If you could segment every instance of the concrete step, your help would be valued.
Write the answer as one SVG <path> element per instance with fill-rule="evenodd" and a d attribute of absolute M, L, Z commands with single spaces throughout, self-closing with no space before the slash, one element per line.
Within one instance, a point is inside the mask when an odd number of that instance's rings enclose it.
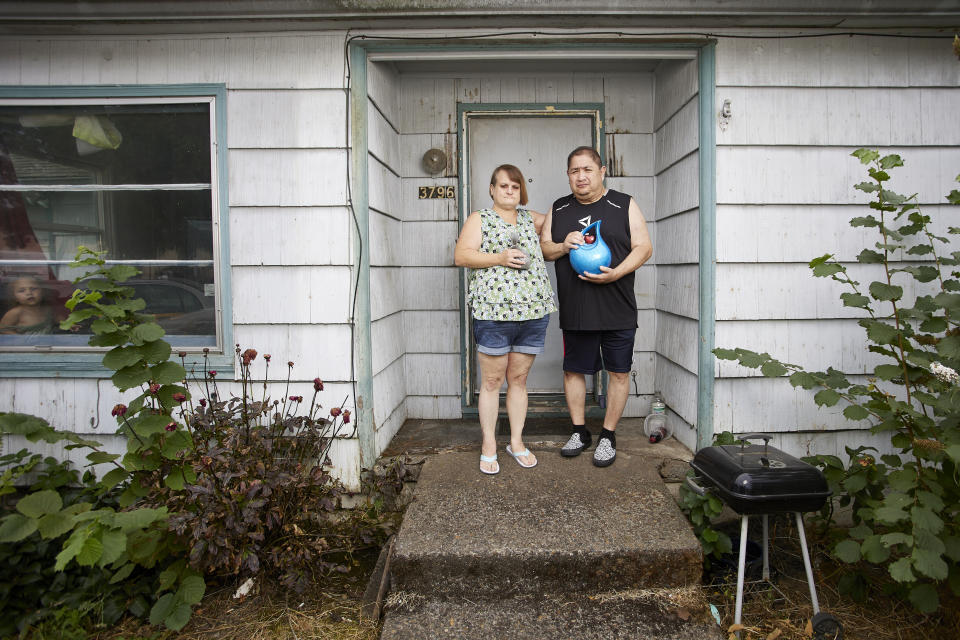
<path fill-rule="evenodd" d="M 424 599 L 401 593 L 391 595 L 380 640 L 407 640 L 414 638 L 477 640 L 503 639 L 522 640 L 723 640 L 724 636 L 712 617 L 706 604 L 697 600 L 697 590 L 653 590 L 644 592 L 610 593 L 591 597 L 529 596 L 498 601 L 469 600 L 464 598 Z"/>
<path fill-rule="evenodd" d="M 393 589 L 427 599 L 464 597 L 472 599 L 575 594 L 586 595 L 614 591 L 698 585 L 701 574 L 701 548 L 685 518 L 668 494 L 657 471 L 658 460 L 622 449 L 612 467 L 595 468 L 589 452 L 573 459 L 561 457 L 557 449 L 533 449 L 540 461 L 536 468 L 523 469 L 500 448 L 501 474 L 490 476 L 479 473 L 478 452 L 452 452 L 431 456 L 425 463 L 397 538 L 391 568 Z"/>

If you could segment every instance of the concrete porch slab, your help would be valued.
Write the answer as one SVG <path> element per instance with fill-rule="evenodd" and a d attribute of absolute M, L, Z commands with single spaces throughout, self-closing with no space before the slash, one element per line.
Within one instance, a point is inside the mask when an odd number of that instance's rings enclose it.
<path fill-rule="evenodd" d="M 555 448 L 530 446 L 540 459 L 537 468 L 523 469 L 500 449 L 501 473 L 495 476 L 480 474 L 476 451 L 443 453 L 427 458 L 397 538 L 392 565 L 393 588 L 425 596 L 505 597 L 524 594 L 585 593 L 627 589 L 677 587 L 698 584 L 701 572 L 701 549 L 688 523 L 664 487 L 658 471 L 660 459 L 639 454 L 619 445 L 617 461 L 610 468 L 593 467 L 589 452 L 574 459 L 562 458 Z"/>

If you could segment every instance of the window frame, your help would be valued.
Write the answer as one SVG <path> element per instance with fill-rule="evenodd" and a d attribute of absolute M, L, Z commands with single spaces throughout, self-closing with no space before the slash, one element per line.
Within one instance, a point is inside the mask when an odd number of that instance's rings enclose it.
<path fill-rule="evenodd" d="M 14 104 L 26 101 L 53 105 L 68 104 L 70 100 L 95 100 L 102 104 L 119 103 L 137 103 L 150 104 L 152 100 L 192 98 L 210 104 L 211 208 L 212 212 L 214 277 L 218 295 L 215 307 L 218 346 L 209 348 L 208 367 L 232 378 L 234 366 L 231 287 L 230 283 L 227 124 L 227 92 L 225 84 L 183 84 L 178 85 L 135 85 L 31 86 L 0 86 L 0 104 Z M 113 373 L 101 364 L 105 348 L 83 347 L 81 352 L 77 348 L 35 347 L 30 349 L 0 351 L 0 378 L 30 377 L 105 378 Z M 198 347 L 184 347 L 188 354 L 186 359 L 188 374 L 194 364 L 199 372 L 203 362 L 203 354 Z"/>

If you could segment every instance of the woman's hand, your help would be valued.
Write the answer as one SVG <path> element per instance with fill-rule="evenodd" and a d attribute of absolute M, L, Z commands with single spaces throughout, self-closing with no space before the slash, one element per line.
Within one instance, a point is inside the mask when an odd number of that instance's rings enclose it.
<path fill-rule="evenodd" d="M 519 249 L 509 248 L 500 253 L 501 263 L 500 261 L 501 266 L 517 269 L 521 269 L 525 265 L 527 258 L 526 254 Z"/>

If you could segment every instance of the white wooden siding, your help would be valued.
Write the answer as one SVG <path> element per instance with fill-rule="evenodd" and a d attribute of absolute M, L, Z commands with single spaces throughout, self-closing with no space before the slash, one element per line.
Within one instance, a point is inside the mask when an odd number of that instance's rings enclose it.
<path fill-rule="evenodd" d="M 608 170 L 607 175 L 612 177 L 617 176 L 653 176 L 654 142 L 654 134 L 608 134 L 606 138 L 606 159 Z"/>
<path fill-rule="evenodd" d="M 229 197 L 231 206 L 318 206 L 343 205 L 346 201 L 346 171 L 347 155 L 344 150 L 324 149 L 246 150 L 248 149 L 231 150 L 229 157 Z"/>
<path fill-rule="evenodd" d="M 673 314 L 690 318 L 698 318 L 699 294 L 699 274 L 697 264 L 691 265 L 658 265 L 656 270 L 657 280 L 657 301 L 656 308 Z"/>
<path fill-rule="evenodd" d="M 850 156 L 854 147 L 748 146 L 726 146 L 717 149 L 717 203 L 766 204 L 866 204 L 870 199 L 867 195 L 854 189 L 853 185 L 868 179 L 866 169 L 857 159 Z M 917 193 L 920 204 L 939 204 L 956 185 L 955 179 L 960 162 L 960 147 L 927 147 L 905 148 L 881 148 L 882 153 L 899 153 L 904 159 L 906 165 L 891 171 L 891 179 L 885 187 L 908 195 Z"/>
<path fill-rule="evenodd" d="M 401 167 L 400 158 L 400 137 L 397 131 L 375 106 L 371 100 L 368 104 L 368 145 L 370 154 L 396 174 L 398 175 Z"/>
<path fill-rule="evenodd" d="M 368 63 L 367 68 L 367 91 L 370 100 L 389 123 L 394 130 L 399 130 L 400 94 L 396 73 L 392 71 L 387 64 L 379 63 Z"/>
<path fill-rule="evenodd" d="M 686 156 L 657 175 L 656 182 L 656 219 L 659 220 L 681 212 L 696 208 L 699 204 L 699 159 L 697 154 L 693 153 Z"/>
<path fill-rule="evenodd" d="M 404 267 L 402 277 L 404 295 L 403 300 L 403 308 L 409 311 L 422 310 L 459 310 L 459 269 L 451 265 L 439 268 L 427 267 Z"/>
<path fill-rule="evenodd" d="M 697 62 L 693 60 L 678 61 L 674 60 L 665 60 L 658 65 L 655 72 L 655 85 L 656 89 L 654 97 L 655 116 L 654 121 L 655 130 L 660 130 L 666 122 L 674 116 L 698 91 L 699 83 Z"/>
<path fill-rule="evenodd" d="M 792 319 L 790 320 L 730 321 L 718 323 L 715 343 L 726 347 L 750 345 L 749 349 L 761 353 L 766 352 L 786 362 L 801 366 L 810 371 L 825 371 L 829 366 L 854 375 L 871 373 L 878 364 L 889 362 L 887 358 L 868 351 L 865 330 L 853 319 L 812 320 Z M 759 377 L 763 374 L 757 369 L 744 368 L 734 361 L 717 360 L 716 372 L 719 377 Z"/>
<path fill-rule="evenodd" d="M 227 96 L 228 144 L 231 149 L 250 148 L 344 148 L 346 135 L 344 123 L 346 118 L 345 91 L 339 90 L 326 90 L 279 91 L 275 90 L 231 90 Z"/>
<path fill-rule="evenodd" d="M 348 324 L 288 324 L 284 325 L 258 324 L 242 324 L 235 327 L 234 340 L 244 348 L 254 348 L 260 353 L 253 368 L 259 378 L 263 377 L 263 355 L 271 353 L 272 359 L 269 374 L 271 380 L 285 380 L 287 376 L 287 361 L 293 361 L 296 365 L 293 371 L 296 380 L 311 380 L 314 376 L 326 381 L 348 382 L 351 377 L 351 331 Z"/>
<path fill-rule="evenodd" d="M 350 315 L 351 287 L 351 269 L 344 267 L 310 267 L 300 266 L 278 267 L 255 267 L 237 266 L 232 269 L 233 309 L 234 322 L 238 324 L 256 324 L 343 323 L 348 322 Z"/>
<path fill-rule="evenodd" d="M 374 374 L 378 373 L 398 359 L 402 357 L 404 350 L 404 333 L 403 312 L 397 312 L 373 322 L 372 329 L 372 340 L 375 347 L 372 354 L 372 363 Z"/>
<path fill-rule="evenodd" d="M 286 265 L 350 265 L 352 261 L 349 238 L 353 226 L 348 208 L 343 207 L 230 207 L 230 253 L 231 263 L 236 266 L 245 265 L 277 266 Z"/>
<path fill-rule="evenodd" d="M 406 356 L 400 356 L 373 377 L 373 391 L 376 401 L 374 405 L 374 420 L 379 431 L 384 427 L 387 420 L 404 402 L 404 398 L 408 391 L 405 379 L 405 368 L 404 364 Z"/>
<path fill-rule="evenodd" d="M 656 229 L 656 241 L 654 245 L 654 259 L 658 265 L 667 264 L 696 264 L 699 260 L 699 209 L 694 209 L 662 219 L 655 223 Z"/>
<path fill-rule="evenodd" d="M 383 214 L 372 208 L 369 215 L 369 238 L 370 264 L 378 266 L 400 266 L 402 259 L 403 246 L 396 240 L 401 237 L 402 229 L 402 223 L 394 218 Z"/>
<path fill-rule="evenodd" d="M 698 101 L 692 96 L 689 101 L 657 130 L 655 137 L 655 143 L 656 173 L 659 174 L 666 169 L 692 153 L 698 149 L 699 115 Z"/>
<path fill-rule="evenodd" d="M 681 442 L 692 449 L 696 448 L 696 431 L 689 425 L 695 425 L 697 417 L 698 384 L 696 374 L 658 354 L 655 360 L 655 375 L 656 385 L 665 403 L 676 416 L 676 422 L 672 419 L 675 437 Z"/>
<path fill-rule="evenodd" d="M 431 222 L 410 221 L 403 223 L 403 265 L 411 267 L 420 266 L 430 266 L 445 267 L 454 264 L 454 250 L 459 231 L 457 223 L 452 221 L 448 222 Z"/>
<path fill-rule="evenodd" d="M 960 86 L 960 70 L 949 54 L 949 41 L 944 39 L 898 39 L 864 36 L 839 36 L 798 40 L 758 39 L 719 39 L 716 55 L 717 86 L 780 86 L 815 87 L 819 86 L 852 87 Z"/>
<path fill-rule="evenodd" d="M 403 276 L 399 267 L 372 267 L 370 272 L 371 306 L 371 317 L 375 320 L 403 309 L 404 301 L 403 290 Z"/>
<path fill-rule="evenodd" d="M 403 334 L 405 339 L 406 353 L 459 353 L 460 348 L 459 315 L 456 311 L 405 311 L 403 315 Z"/>
<path fill-rule="evenodd" d="M 342 33 L 308 35 L 260 35 L 232 34 L 228 36 L 168 37 L 158 36 L 140 40 L 82 39 L 45 39 L 37 38 L 7 39 L 0 78 L 9 84 L 136 84 L 225 83 L 233 88 L 280 88 L 287 89 L 340 88 L 344 86 Z"/>
<path fill-rule="evenodd" d="M 623 176 L 609 178 L 605 181 L 606 187 L 629 194 L 633 197 L 648 223 L 654 223 L 657 217 L 656 206 L 655 186 L 656 180 L 651 176 L 640 176 L 636 177 Z"/>
<path fill-rule="evenodd" d="M 657 346 L 657 353 L 691 372 L 696 373 L 698 369 L 698 363 L 699 327 L 697 319 L 673 314 L 658 309 L 657 313 L 655 342 Z"/>
<path fill-rule="evenodd" d="M 879 147 L 882 153 L 899 153 L 907 165 L 894 170 L 888 188 L 908 194 L 917 192 L 926 212 L 939 219 L 933 230 L 942 234 L 958 209 L 942 204 L 960 167 L 960 121 L 955 117 L 960 103 L 960 67 L 943 51 L 948 41 L 857 36 L 788 40 L 721 40 L 717 48 L 717 112 L 724 99 L 731 100 L 732 116 L 724 132 L 717 128 L 717 231 L 716 346 L 754 349 L 815 370 L 835 366 L 859 380 L 883 359 L 866 351 L 864 331 L 854 321 L 860 312 L 843 307 L 837 296 L 848 289 L 828 279 L 813 279 L 806 262 L 828 252 L 847 262 L 851 275 L 865 287 L 880 273 L 854 262 L 857 252 L 876 243 L 875 231 L 848 227 L 850 217 L 869 214 L 868 197 L 852 187 L 867 178 L 865 168 L 848 154 L 860 146 Z M 770 379 L 726 361 L 716 364 L 714 430 L 783 432 L 776 445 L 792 453 L 833 453 L 845 458 L 842 445 L 873 444 L 888 449 L 888 439 L 863 431 L 869 425 L 844 420 L 842 406 L 818 409 L 813 401 L 814 391 L 793 389 L 785 378 Z M 905 286 L 907 298 L 926 288 L 898 275 L 895 282 Z"/>
<path fill-rule="evenodd" d="M 406 378 L 407 390 L 410 395 L 440 395 L 455 396 L 459 394 L 460 386 L 460 354 L 421 354 L 409 353 L 405 356 Z"/>

